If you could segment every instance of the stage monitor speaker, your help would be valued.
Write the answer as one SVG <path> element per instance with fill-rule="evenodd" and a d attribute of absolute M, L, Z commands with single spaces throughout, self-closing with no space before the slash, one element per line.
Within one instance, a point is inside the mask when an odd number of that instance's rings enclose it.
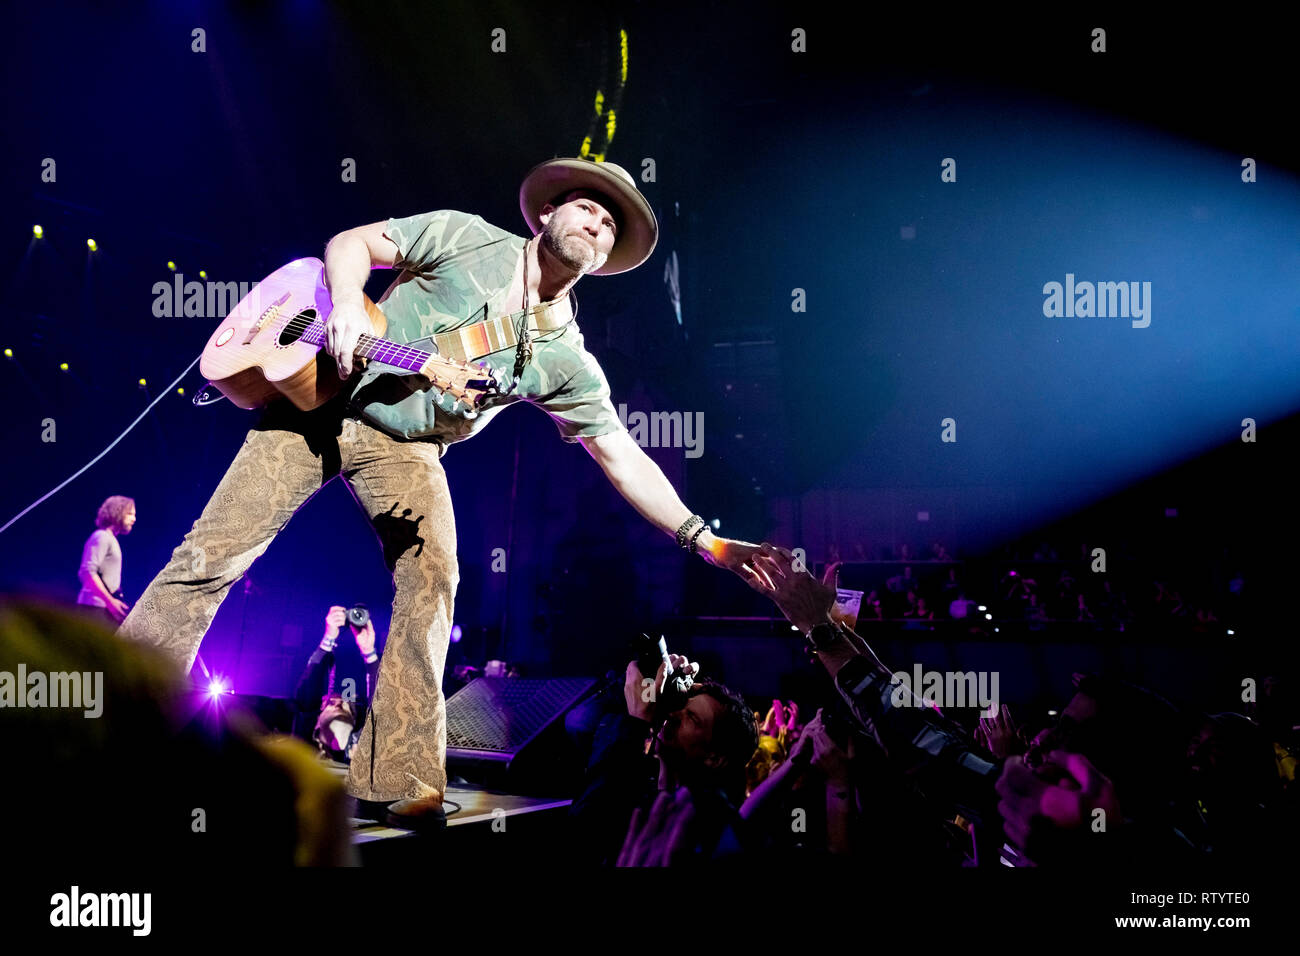
<path fill-rule="evenodd" d="M 576 755 L 564 731 L 563 717 L 594 690 L 600 681 L 593 678 L 558 678 L 546 679 L 481 677 L 470 682 L 446 700 L 448 772 L 480 777 L 490 785 L 503 786 L 509 774 L 510 785 L 522 791 L 529 784 L 547 789 L 561 785 L 561 777 L 572 778 Z"/>

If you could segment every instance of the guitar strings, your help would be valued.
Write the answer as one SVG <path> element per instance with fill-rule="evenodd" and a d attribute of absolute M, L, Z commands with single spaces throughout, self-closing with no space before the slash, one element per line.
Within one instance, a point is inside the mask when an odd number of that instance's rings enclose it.
<path fill-rule="evenodd" d="M 409 360 L 415 359 L 422 363 L 437 354 L 381 338 L 367 333 L 362 333 L 361 340 L 368 339 L 373 343 L 369 348 L 379 350 L 367 357 L 378 358 L 382 361 L 394 357 Z M 299 312 L 289 318 L 280 333 L 288 332 L 297 336 L 298 340 L 304 339 L 313 326 L 317 326 L 321 334 L 319 343 L 308 340 L 308 344 L 325 346 L 324 334 L 325 320 L 318 316 L 313 319 L 307 319 Z M 297 297 L 310 298 L 302 294 L 302 290 L 290 288 L 290 292 Z M 542 304 L 524 311 L 531 313 L 537 312 Z M 502 348 L 485 354 L 491 355 L 506 349 Z"/>
<path fill-rule="evenodd" d="M 404 357 L 429 357 L 433 354 L 415 348 L 386 340 L 368 333 L 362 333 L 361 340 L 369 339 L 377 347 L 385 351 L 398 354 Z M 307 319 L 300 314 L 290 318 L 282 329 L 281 334 L 288 332 L 297 335 L 300 340 L 314 327 L 318 328 L 323 337 L 325 322 L 321 318 Z M 323 344 L 325 342 L 315 343 L 309 340 L 309 344 Z"/>

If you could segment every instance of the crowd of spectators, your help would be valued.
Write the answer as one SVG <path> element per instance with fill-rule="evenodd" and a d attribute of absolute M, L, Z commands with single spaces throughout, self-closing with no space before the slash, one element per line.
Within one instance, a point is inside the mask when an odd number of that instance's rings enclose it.
<path fill-rule="evenodd" d="M 846 548 L 833 544 L 816 570 L 841 569 L 840 587 L 863 591 L 859 621 L 903 621 L 915 626 L 928 621 L 974 621 L 988 613 L 997 622 L 1023 622 L 1033 631 L 1050 622 L 1071 622 L 1101 630 L 1124 631 L 1135 624 L 1171 623 L 1199 633 L 1223 633 L 1243 618 L 1247 610 L 1245 574 L 1236 569 L 1221 582 L 1186 581 L 1179 576 L 1156 577 L 1132 572 L 1131 563 L 1102 565 L 1086 544 L 1077 545 L 1072 558 L 1063 559 L 1056 548 L 1045 543 L 1035 548 L 1007 548 L 1001 553 L 970 561 L 955 560 L 944 543 L 936 541 L 918 556 L 908 544 L 872 550 L 859 543 Z"/>
<path fill-rule="evenodd" d="M 1074 673 L 1072 695 L 1045 713 L 1015 703 L 1039 697 L 1042 688 L 1003 686 L 998 700 L 976 719 L 897 680 L 913 661 L 882 661 L 871 646 L 869 613 L 850 626 L 836 601 L 835 563 L 814 576 L 787 550 L 765 545 L 752 562 L 771 583 L 764 592 L 809 646 L 809 663 L 820 677 L 820 693 L 752 708 L 740 688 L 723 685 L 685 657 L 673 656 L 652 675 L 631 660 L 622 676 L 622 699 L 594 726 L 585 773 L 569 812 L 574 861 L 595 867 L 746 863 L 755 859 L 829 857 L 932 867 L 1024 866 L 1121 868 L 1141 862 L 1250 861 L 1270 856 L 1300 835 L 1300 793 L 1294 780 L 1300 736 L 1300 694 L 1292 669 L 1267 672 L 1235 706 L 1172 698 L 1109 673 Z M 103 723 L 51 708 L 10 710 L 18 766 L 39 768 L 49 781 L 129 774 L 151 803 L 109 796 L 97 805 L 114 824 L 69 836 L 99 853 L 130 853 L 139 836 L 193 813 L 192 789 L 201 782 L 224 844 L 258 860 L 316 864 L 352 862 L 342 791 L 303 744 L 236 726 L 218 736 L 176 735 L 177 676 L 154 652 L 112 638 L 100 623 L 21 605 L 0 613 L 0 671 L 17 673 L 19 664 L 52 672 L 104 672 L 108 692 Z M 1085 595 L 1078 570 L 1063 566 L 1048 589 L 1032 574 L 1008 567 L 994 599 L 1050 618 L 1062 608 L 1106 609 L 1109 621 L 1135 602 L 1100 580 L 1100 601 Z M 890 575 L 881 592 L 901 597 L 905 615 L 923 619 L 966 598 L 961 566 L 940 563 L 935 577 L 906 564 Z M 346 616 L 334 606 L 299 693 L 306 705 L 332 698 L 327 668 Z M 354 713 L 320 712 L 313 739 L 326 756 L 346 755 Z M 1158 581 L 1142 610 L 1193 617 L 1177 581 Z M 49 803 L 54 818 L 74 818 L 85 806 L 71 789 Z M 367 665 L 377 661 L 373 628 L 351 628 Z M 255 812 L 240 801 L 254 785 L 264 796 Z M 160 843 L 161 853 L 183 859 L 185 846 Z M 1029 556 L 1023 568 L 1046 566 L 1051 555 Z"/>
<path fill-rule="evenodd" d="M 664 667 L 650 680 L 632 662 L 626 675 L 624 708 L 601 723 L 584 790 L 572 808 L 572 820 L 592 864 L 629 865 L 742 862 L 769 857 L 835 857 L 922 867 L 1035 866 L 1079 868 L 1212 860 L 1233 863 L 1265 858 L 1300 834 L 1300 794 L 1294 782 L 1300 706 L 1292 674 L 1270 676 L 1236 710 L 1209 712 L 1105 673 L 1074 674 L 1074 695 L 1040 721 L 1018 720 L 1003 702 L 966 725 L 901 685 L 860 634 L 836 618 L 832 568 L 823 581 L 799 569 L 791 552 L 765 546 L 764 567 L 776 586 L 772 598 L 793 626 L 812 635 L 810 655 L 827 680 L 824 700 L 772 702 L 765 714 L 743 711 L 737 691 L 714 684 L 687 658 L 672 657 L 673 668 L 697 678 L 697 695 L 663 713 L 646 700 L 644 689 L 664 683 Z M 1004 699 L 1033 692 L 1031 688 L 1004 688 Z"/>

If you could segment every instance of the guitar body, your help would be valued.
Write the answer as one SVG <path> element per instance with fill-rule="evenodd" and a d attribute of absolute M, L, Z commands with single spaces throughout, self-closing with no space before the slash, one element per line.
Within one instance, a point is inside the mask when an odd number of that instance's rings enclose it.
<path fill-rule="evenodd" d="M 339 392 L 342 385 L 334 360 L 325 352 L 325 326 L 334 306 L 324 283 L 324 264 L 317 258 L 302 258 L 289 263 L 265 278 L 224 317 L 203 349 L 199 370 L 220 391 L 240 408 L 257 408 L 283 396 L 303 411 L 315 409 Z M 502 391 L 502 376 L 485 364 L 458 362 L 436 353 L 383 339 L 388 320 L 378 306 L 363 295 L 363 302 L 372 330 L 361 334 L 354 353 L 358 360 L 372 359 L 427 379 L 429 388 L 455 399 L 451 409 L 471 418 L 478 413 L 479 400 Z"/>
<path fill-rule="evenodd" d="M 319 338 L 333 307 L 323 280 L 323 262 L 314 258 L 304 258 L 289 263 L 261 281 L 221 322 L 203 349 L 200 372 L 235 405 L 247 409 L 260 407 L 282 396 L 302 410 L 315 409 L 337 394 L 342 385 L 335 363 L 313 339 Z M 381 337 L 386 330 L 386 316 L 372 301 L 363 296 L 373 335 Z"/>

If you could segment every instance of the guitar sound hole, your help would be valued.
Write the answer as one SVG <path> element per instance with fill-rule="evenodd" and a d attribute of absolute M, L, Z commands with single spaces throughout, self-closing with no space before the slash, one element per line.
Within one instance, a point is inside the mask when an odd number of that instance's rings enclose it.
<path fill-rule="evenodd" d="M 293 344 L 300 339 L 317 316 L 317 312 L 313 307 L 300 312 L 287 321 L 277 341 L 278 347 L 285 347 Z"/>

